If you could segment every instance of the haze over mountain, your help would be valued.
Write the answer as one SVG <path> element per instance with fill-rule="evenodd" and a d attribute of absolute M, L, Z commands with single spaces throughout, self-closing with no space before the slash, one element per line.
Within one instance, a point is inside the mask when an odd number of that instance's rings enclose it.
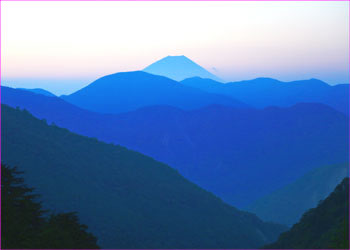
<path fill-rule="evenodd" d="M 241 101 L 256 108 L 261 108 L 269 106 L 290 106 L 302 102 L 314 102 L 326 104 L 346 114 L 349 114 L 349 84 L 340 84 L 331 86 L 324 82 L 316 79 L 304 80 L 288 82 L 283 82 L 270 78 L 259 78 L 251 80 L 236 82 L 231 82 L 223 84 L 219 82 L 208 79 L 203 79 L 195 76 L 194 78 L 186 79 L 180 82 L 184 85 L 197 88 L 207 92 L 226 95 Z"/>
<path fill-rule="evenodd" d="M 27 89 L 25 88 L 20 88 L 18 89 L 30 91 L 34 93 L 40 94 L 48 96 L 57 96 L 52 93 L 44 89 L 40 88 Z"/>
<path fill-rule="evenodd" d="M 209 72 L 205 69 L 196 63 L 185 56 L 181 55 L 182 56 L 168 56 L 161 59 L 157 61 L 146 67 L 143 71 L 152 74 L 164 76 L 174 80 L 179 81 L 192 77 L 196 77 L 207 78 L 212 79 L 218 81 L 222 81 L 218 77 Z"/>
<path fill-rule="evenodd" d="M 290 1 L 286 3 L 234 1 L 174 1 L 165 3 L 157 2 L 101 1 L 57 3 L 0 1 L 1 17 L 1 60 L 5 66 L 1 68 L 0 90 L 1 146 L 1 248 L 24 249 L 157 249 L 161 250 L 192 249 L 231 249 L 296 248 L 349 249 L 349 178 L 336 187 L 344 176 L 349 176 L 350 137 L 349 26 L 349 1 Z M 12 167 L 21 171 L 18 180 Z M 29 188 L 20 185 L 24 181 Z"/>
<path fill-rule="evenodd" d="M 35 95 L 29 92 L 2 87 L 2 102 L 12 106 L 25 108 L 38 117 L 80 134 L 95 137 L 104 141 L 119 144 L 151 156 L 176 168 L 186 177 L 234 205 L 240 207 L 245 207 L 257 199 L 296 180 L 314 168 L 326 165 L 348 162 L 348 118 L 343 114 L 327 106 L 320 104 L 299 104 L 289 108 L 270 107 L 261 110 L 233 108 L 215 105 L 197 110 L 187 111 L 167 106 L 153 106 L 122 114 L 113 115 L 93 113 L 76 107 L 58 98 Z"/>
<path fill-rule="evenodd" d="M 85 123 L 80 123 L 79 121 L 83 120 L 89 124 L 93 123 L 97 121 L 102 117 L 108 117 L 104 115 L 79 108 L 74 105 L 69 103 L 58 97 L 54 97 L 36 94 L 29 91 L 7 87 L 1 86 L 1 103 L 6 104 L 10 106 L 15 108 L 17 107 L 24 108 L 29 111 L 35 116 L 41 119 L 45 119 L 49 122 L 54 122 L 61 125 L 61 122 L 68 122 L 72 125 L 76 123 L 77 127 L 84 128 Z"/>
<path fill-rule="evenodd" d="M 349 163 L 345 163 L 343 164 L 323 166 L 312 170 L 294 182 L 289 184 L 282 188 L 258 200 L 246 208 L 249 211 L 257 214 L 262 219 L 266 221 L 271 221 L 291 226 L 299 221 L 302 215 L 305 211 L 318 205 L 319 201 L 325 199 L 344 178 L 349 176 Z"/>
<path fill-rule="evenodd" d="M 18 166 L 19 170 L 24 171 L 23 175 L 28 185 L 35 186 L 37 191 L 41 194 L 44 206 L 56 212 L 77 211 L 80 219 L 97 236 L 99 245 L 104 248 L 217 248 L 256 248 L 273 241 L 285 228 L 276 224 L 264 223 L 253 214 L 240 211 L 224 203 L 218 198 L 182 177 L 177 171 L 166 165 L 134 151 L 122 147 L 104 143 L 94 139 L 77 135 L 56 126 L 48 126 L 45 122 L 33 117 L 29 112 L 11 108 L 1 104 L 1 136 L 1 154 L 3 163 Z"/>
<path fill-rule="evenodd" d="M 154 105 L 168 105 L 185 109 L 193 109 L 198 108 L 212 104 L 220 104 L 230 106 L 247 107 L 247 105 L 224 95 L 212 94 L 203 91 L 196 88 L 188 87 L 166 77 L 155 75 L 140 71 L 126 72 L 108 75 L 98 79 L 89 85 L 68 96 L 61 96 L 64 100 L 82 108 L 103 113 L 117 113 L 135 110 L 142 107 Z"/>
<path fill-rule="evenodd" d="M 326 199 L 320 202 L 316 208 L 311 209 L 304 213 L 300 221 L 292 227 L 289 231 L 282 233 L 278 240 L 274 243 L 266 246 L 263 248 L 270 249 L 349 249 L 349 178 L 345 178 Z"/>

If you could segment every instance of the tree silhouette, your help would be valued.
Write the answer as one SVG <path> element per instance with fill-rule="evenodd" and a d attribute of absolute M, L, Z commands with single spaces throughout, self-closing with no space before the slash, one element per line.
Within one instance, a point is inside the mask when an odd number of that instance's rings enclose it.
<path fill-rule="evenodd" d="M 1 164 L 1 213 L 2 211 L 1 222 L 2 227 L 1 234 L 1 247 L 7 249 L 43 249 L 56 248 L 83 249 L 81 248 L 90 249 L 99 248 L 96 243 L 96 238 L 91 234 L 86 232 L 87 226 L 80 224 L 77 215 L 73 213 L 52 214 L 48 217 L 47 215 L 48 211 L 43 210 L 41 203 L 36 200 L 40 197 L 32 192 L 35 190 L 26 186 L 22 177 L 18 177 L 21 173 L 17 168 L 11 167 Z"/>
<path fill-rule="evenodd" d="M 96 244 L 96 238 L 91 234 L 86 232 L 87 226 L 80 224 L 76 213 L 60 213 L 62 214 L 51 215 L 48 222 L 45 226 L 41 236 L 42 242 L 42 248 L 49 248 L 60 249 L 58 248 L 80 249 L 85 248 L 83 249 L 99 248 Z"/>

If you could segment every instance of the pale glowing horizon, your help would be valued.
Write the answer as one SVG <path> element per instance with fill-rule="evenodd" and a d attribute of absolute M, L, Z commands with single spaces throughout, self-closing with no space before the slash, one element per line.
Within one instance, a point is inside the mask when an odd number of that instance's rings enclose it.
<path fill-rule="evenodd" d="M 32 88 L 43 88 L 58 94 L 66 94 L 85 86 L 101 76 L 118 72 L 139 70 L 168 55 L 184 55 L 226 81 L 234 81 L 251 79 L 259 77 L 269 77 L 284 81 L 317 78 L 330 84 L 349 83 L 349 5 L 348 1 L 338 2 L 159 2 L 37 2 L 6 1 L 1 3 L 1 84 L 6 86 Z"/>

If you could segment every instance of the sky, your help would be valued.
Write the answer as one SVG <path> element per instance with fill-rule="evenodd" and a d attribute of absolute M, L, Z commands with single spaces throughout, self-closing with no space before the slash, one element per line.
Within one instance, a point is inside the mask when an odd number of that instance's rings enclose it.
<path fill-rule="evenodd" d="M 1 1 L 1 84 L 14 87 L 34 88 L 40 87 L 58 94 L 67 94 L 87 85 L 101 76 L 118 72 L 140 70 L 159 59 L 169 55 L 184 55 L 224 80 L 229 81 L 247 80 L 259 77 L 270 77 L 285 81 L 316 78 L 331 84 L 349 83 L 349 5 L 348 1 L 338 2 L 171 2 L 43 2 Z"/>

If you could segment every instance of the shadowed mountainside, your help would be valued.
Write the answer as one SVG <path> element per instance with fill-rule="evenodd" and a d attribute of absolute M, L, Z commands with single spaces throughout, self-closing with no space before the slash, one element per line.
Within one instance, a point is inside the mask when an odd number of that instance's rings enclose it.
<path fill-rule="evenodd" d="M 268 249 L 349 249 L 349 178 L 345 178 L 325 200 L 319 203 L 319 205 L 315 208 L 311 209 L 304 214 L 299 222 L 292 227 L 289 231 L 282 233 L 278 240 L 274 243 L 264 247 Z"/>
<path fill-rule="evenodd" d="M 77 211 L 82 222 L 97 236 L 99 245 L 104 248 L 255 248 L 275 240 L 285 228 L 276 224 L 264 223 L 253 214 L 240 211 L 224 203 L 218 198 L 182 177 L 177 171 L 151 158 L 119 146 L 104 143 L 94 139 L 77 135 L 56 126 L 48 126 L 45 122 L 33 117 L 29 112 L 11 108 L 2 104 L 1 109 L 1 136 L 2 163 L 20 167 L 28 184 L 36 187 L 37 191 L 42 195 L 43 205 L 56 212 Z"/>
<path fill-rule="evenodd" d="M 349 176 L 349 166 L 348 162 L 343 164 L 325 166 L 314 169 L 296 181 L 287 185 L 284 187 L 258 200 L 245 209 L 256 214 L 265 221 L 271 221 L 291 226 L 300 220 L 303 213 L 309 209 L 317 206 L 320 200 L 325 199 L 344 178 Z"/>
<path fill-rule="evenodd" d="M 234 205 L 242 208 L 259 198 L 298 179 L 309 171 L 320 166 L 348 162 L 348 120 L 345 115 L 327 106 L 320 104 L 299 104 L 289 108 L 270 107 L 262 110 L 233 108 L 220 106 L 213 106 L 191 111 L 187 111 L 167 106 L 157 106 L 140 109 L 136 111 L 117 115 L 104 115 L 80 109 L 58 98 L 41 96 L 18 90 L 2 87 L 2 102 L 14 107 L 19 106 L 28 110 L 36 116 L 80 134 L 95 137 L 103 141 L 116 143 L 141 152 L 176 168 L 186 177 Z"/>

